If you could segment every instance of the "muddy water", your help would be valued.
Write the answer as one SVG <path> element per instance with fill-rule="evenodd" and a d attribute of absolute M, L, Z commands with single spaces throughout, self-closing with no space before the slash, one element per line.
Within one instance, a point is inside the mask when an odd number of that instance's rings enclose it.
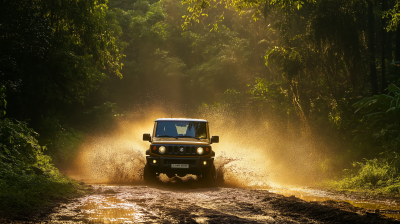
<path fill-rule="evenodd" d="M 77 207 L 77 210 L 83 211 L 82 216 L 86 218 L 90 223 L 98 223 L 105 222 L 103 223 L 112 222 L 122 222 L 137 221 L 141 221 L 145 220 L 144 215 L 140 208 L 135 204 L 117 197 L 114 195 L 110 196 L 104 195 L 94 195 L 83 200 L 83 205 Z"/>
<path fill-rule="evenodd" d="M 353 200 L 345 196 L 319 190 L 312 189 L 306 188 L 271 188 L 273 189 L 268 189 L 268 191 L 286 196 L 291 196 L 293 195 L 298 198 L 310 202 L 321 202 L 329 200 L 340 201 L 349 203 L 354 206 L 357 207 L 374 211 L 381 214 L 394 219 L 400 220 L 400 205 L 399 205 L 393 201 L 389 200 L 380 201 L 376 200 Z"/>
<path fill-rule="evenodd" d="M 378 214 L 372 213 L 362 208 L 357 209 L 348 203 L 338 202 L 307 202 L 294 197 L 286 197 L 280 194 L 273 193 L 269 190 L 261 190 L 225 187 L 201 187 L 196 180 L 192 179 L 185 182 L 165 183 L 161 182 L 151 186 L 141 185 L 93 185 L 92 194 L 81 197 L 55 207 L 52 213 L 42 220 L 34 220 L 34 222 L 61 223 L 387 223 L 399 223 L 394 220 L 382 217 Z M 287 195 L 296 193 L 286 191 Z"/>

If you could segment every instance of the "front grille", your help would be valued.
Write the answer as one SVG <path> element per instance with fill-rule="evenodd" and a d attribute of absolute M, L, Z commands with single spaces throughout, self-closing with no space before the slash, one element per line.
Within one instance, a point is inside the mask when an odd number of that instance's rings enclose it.
<path fill-rule="evenodd" d="M 191 146 L 183 145 L 164 145 L 162 146 L 166 147 L 166 153 L 162 154 L 159 153 L 158 148 L 162 145 L 157 145 L 159 144 L 155 145 L 152 145 L 150 146 L 151 152 L 156 154 L 163 155 L 169 155 L 188 156 L 200 156 L 200 155 L 197 154 L 197 149 L 198 147 L 202 147 L 204 149 L 204 153 L 201 156 L 208 155 L 211 153 L 211 146 L 195 146 L 189 145 Z M 153 150 L 153 147 L 156 146 L 156 150 Z M 209 151 L 206 151 L 206 148 L 209 148 Z"/>
<path fill-rule="evenodd" d="M 171 155 L 196 155 L 196 151 L 197 147 L 195 146 L 166 146 L 167 152 L 166 154 Z"/>

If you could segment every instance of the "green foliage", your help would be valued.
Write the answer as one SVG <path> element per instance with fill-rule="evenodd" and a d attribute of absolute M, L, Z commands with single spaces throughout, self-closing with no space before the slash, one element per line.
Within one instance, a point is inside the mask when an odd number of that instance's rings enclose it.
<path fill-rule="evenodd" d="M 82 129 L 90 131 L 96 130 L 97 131 L 102 131 L 113 130 L 116 124 L 116 120 L 123 115 L 118 112 L 119 109 L 115 103 L 107 102 L 106 102 L 98 106 L 96 106 L 88 110 L 84 111 L 83 115 L 82 116 L 82 120 L 83 124 L 87 127 L 83 127 Z"/>
<path fill-rule="evenodd" d="M 15 103 L 8 106 L 8 113 L 19 119 L 31 118 L 32 122 L 38 124 L 40 119 L 40 115 L 49 116 L 57 113 L 74 104 L 83 103 L 94 90 L 110 75 L 122 77 L 120 71 L 122 67 L 120 60 L 123 56 L 112 35 L 118 36 L 117 31 L 109 32 L 108 29 L 112 30 L 112 24 L 106 22 L 107 9 L 106 1 L 56 1 L 42 0 L 38 1 L 28 0 L 20 2 L 1 0 L 0 17 L 1 28 L 0 37 L 0 46 L 2 50 L 0 61 L 0 82 L 6 87 L 9 100 Z"/>
<path fill-rule="evenodd" d="M 366 136 L 368 138 L 372 137 L 379 142 L 378 147 L 384 147 L 380 150 L 390 150 L 399 152 L 400 148 L 400 107 L 399 103 L 400 99 L 400 88 L 394 85 L 390 85 L 387 90 L 389 91 L 388 94 L 381 94 L 370 97 L 367 97 L 359 101 L 353 105 L 359 111 L 364 115 L 363 119 L 361 122 L 360 128 L 358 128 L 356 137 Z"/>
<path fill-rule="evenodd" d="M 192 39 L 195 46 L 196 53 L 201 54 L 202 58 L 202 61 L 188 71 L 188 75 L 192 78 L 192 89 L 206 90 L 211 93 L 220 90 L 225 90 L 229 88 L 244 88 L 237 85 L 238 81 L 243 74 L 241 74 L 241 69 L 243 65 L 249 63 L 249 59 L 251 54 L 251 49 L 247 40 L 237 37 L 237 33 L 230 30 L 226 27 L 222 27 L 217 35 L 208 33 L 194 36 L 194 33 L 184 33 L 189 36 L 187 37 Z M 210 45 L 209 42 L 214 42 L 216 45 Z M 232 81 L 227 82 L 229 79 Z"/>
<path fill-rule="evenodd" d="M 261 35 L 267 33 L 262 22 L 253 25 L 251 18 L 251 14 L 247 13 L 240 15 L 231 9 L 217 9 L 216 15 L 226 10 L 225 20 L 218 21 L 218 32 L 210 32 L 211 27 L 203 26 L 212 20 L 188 28 L 183 33 L 181 28 L 182 16 L 187 12 L 180 2 L 170 0 L 157 2 L 144 0 L 135 2 L 123 1 L 118 1 L 118 7 L 113 7 L 114 3 L 110 3 L 109 21 L 113 23 L 113 30 L 121 30 L 122 34 L 117 39 L 117 44 L 123 43 L 126 56 L 123 60 L 124 66 L 122 73 L 124 77 L 124 81 L 113 79 L 107 85 L 111 89 L 110 93 L 111 97 L 108 101 L 115 102 L 121 107 L 132 107 L 133 102 L 140 100 L 146 101 L 143 97 L 161 96 L 168 101 L 183 101 L 212 103 L 216 96 L 221 98 L 226 89 L 233 88 L 243 92 L 246 88 L 245 84 L 253 81 L 255 77 L 259 76 L 263 68 L 263 63 L 261 59 L 262 49 L 267 49 L 267 40 L 258 46 L 258 40 L 254 40 L 256 30 Z"/>
<path fill-rule="evenodd" d="M 207 17 L 211 10 L 216 10 L 220 4 L 226 8 L 233 8 L 237 11 L 242 12 L 248 10 L 250 10 L 252 14 L 251 16 L 254 21 L 258 21 L 263 14 L 266 17 L 272 8 L 276 8 L 284 10 L 288 12 L 295 9 L 300 10 L 304 4 L 309 3 L 315 3 L 315 0 L 307 0 L 303 1 L 299 0 L 270 0 L 266 1 L 260 0 L 226 0 L 218 1 L 214 0 L 210 1 L 202 0 L 203 1 L 191 0 L 183 0 L 181 4 L 185 4 L 189 5 L 187 10 L 190 14 L 182 16 L 185 20 L 182 26 L 185 29 L 194 23 L 199 23 L 202 16 L 203 17 Z M 219 15 L 214 18 L 217 20 L 221 19 L 221 15 Z M 209 26 L 217 24 L 214 22 L 213 24 L 209 24 Z M 223 13 L 222 16 L 223 19 Z"/>
<path fill-rule="evenodd" d="M 368 157 L 372 159 L 364 159 L 364 162 L 354 162 L 351 169 L 345 170 L 344 177 L 340 180 L 333 182 L 333 186 L 339 189 L 352 190 L 375 189 L 374 191 L 384 193 L 395 194 L 399 193 L 400 180 L 399 169 L 400 165 L 399 152 L 400 147 L 399 130 L 399 107 L 398 103 L 400 99 L 400 88 L 394 85 L 390 85 L 387 90 L 388 94 L 380 94 L 365 98 L 353 104 L 353 105 L 362 116 L 358 119 L 352 132 L 353 140 L 353 148 L 351 152 L 357 156 L 349 156 L 349 158 L 356 158 L 362 156 Z"/>
<path fill-rule="evenodd" d="M 59 119 L 52 117 L 54 118 L 46 118 L 41 121 L 40 130 L 41 135 L 39 139 L 41 144 L 46 146 L 46 154 L 51 156 L 53 162 L 59 167 L 63 167 L 67 164 L 72 164 L 76 155 L 77 155 L 80 144 L 84 141 L 84 133 L 76 130 L 70 127 L 61 125 Z"/>
<path fill-rule="evenodd" d="M 30 164 L 34 164 L 38 161 L 38 156 L 42 153 L 43 149 L 38 143 L 35 137 L 37 134 L 32 129 L 28 128 L 26 123 L 18 121 L 14 122 L 6 118 L 1 120 L 0 121 L 0 149 L 1 147 L 0 155 L 3 169 L 6 166 L 17 167 L 21 169 L 25 168 L 29 169 Z"/>
<path fill-rule="evenodd" d="M 45 205 L 56 199 L 61 199 L 70 196 L 78 196 L 84 192 L 85 188 L 79 185 L 74 181 L 58 173 L 58 170 L 57 173 L 51 176 L 47 175 L 21 173 L 2 173 L 4 178 L 0 178 L 0 210 L 5 211 L 17 212 L 36 211 L 40 210 Z"/>
<path fill-rule="evenodd" d="M 275 113 L 285 116 L 294 112 L 292 105 L 289 98 L 289 94 L 287 90 L 287 83 L 283 81 L 279 82 L 269 82 L 264 79 L 256 79 L 256 83 L 249 92 L 259 103 L 267 105 L 270 109 L 275 110 Z"/>
<path fill-rule="evenodd" d="M 388 163 L 388 161 L 383 159 L 375 159 L 371 160 L 366 160 L 365 163 L 358 162 L 352 165 L 358 169 L 357 175 L 351 178 L 346 181 L 344 181 L 342 186 L 343 188 L 362 187 L 366 185 L 370 184 L 375 187 L 379 182 L 386 182 L 393 179 L 397 173 L 395 167 Z"/>
<path fill-rule="evenodd" d="M 1 86 L 0 89 L 0 117 L 3 117 L 6 113 L 6 111 L 2 108 L 6 108 L 7 104 L 7 101 L 5 99 L 6 95 L 5 94 L 5 89 L 7 89 L 3 86 Z"/>
<path fill-rule="evenodd" d="M 67 52 L 76 57 L 84 57 L 81 59 L 86 60 L 85 56 L 90 56 L 91 63 L 95 66 L 94 68 L 100 71 L 107 71 L 121 77 L 120 71 L 121 67 L 119 60 L 122 56 L 115 45 L 115 41 L 114 37 L 107 33 L 107 24 L 105 20 L 107 9 L 106 1 L 81 1 L 75 0 L 73 1 L 62 1 L 55 4 L 50 1 L 42 1 L 40 5 L 43 15 L 54 14 L 49 19 L 53 29 L 53 35 L 58 37 L 54 39 L 59 47 L 63 48 L 64 43 L 72 49 Z M 53 16 L 58 14 L 58 17 Z M 69 23 L 73 21 L 73 24 Z"/>
<path fill-rule="evenodd" d="M 349 170 L 344 170 L 344 178 L 340 180 L 331 182 L 331 186 L 339 190 L 354 190 L 359 191 L 372 190 L 377 193 L 396 194 L 400 193 L 400 177 L 399 168 L 400 164 L 399 155 L 396 153 L 391 153 L 389 154 L 381 155 L 384 157 L 377 159 L 369 159 L 371 160 L 364 159 L 364 162 L 357 162 L 353 163 L 353 168 Z"/>
<path fill-rule="evenodd" d="M 390 19 L 388 24 L 387 27 L 384 27 L 389 31 L 396 31 L 400 22 L 400 2 L 398 1 L 396 1 L 393 8 L 383 12 L 382 18 L 386 18 Z"/>
<path fill-rule="evenodd" d="M 6 118 L 0 121 L 0 210 L 35 210 L 40 209 L 40 206 L 45 204 L 56 198 L 63 197 L 79 193 L 82 188 L 78 186 L 76 182 L 67 178 L 60 174 L 56 168 L 50 163 L 51 159 L 49 156 L 43 154 L 44 147 L 41 147 L 35 137 L 37 134 L 24 123 L 17 121 L 14 122 Z"/>
<path fill-rule="evenodd" d="M 129 26 L 129 31 L 132 36 L 131 43 L 136 45 L 142 41 L 147 41 L 156 42 L 163 41 L 167 34 L 165 29 L 166 25 L 163 21 L 165 20 L 165 14 L 163 11 L 161 1 L 150 5 L 147 1 L 138 1 L 132 6 L 138 11 L 134 11 L 133 15 L 132 20 Z"/>

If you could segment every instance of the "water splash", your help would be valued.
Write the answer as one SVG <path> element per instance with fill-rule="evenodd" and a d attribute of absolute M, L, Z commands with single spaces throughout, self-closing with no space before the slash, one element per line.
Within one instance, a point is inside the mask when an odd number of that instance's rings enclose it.
<path fill-rule="evenodd" d="M 318 169 L 318 154 L 308 139 L 295 137 L 284 131 L 279 122 L 275 122 L 271 117 L 256 117 L 251 114 L 245 114 L 239 119 L 237 115 L 232 115 L 232 111 L 226 110 L 217 110 L 201 111 L 196 115 L 188 115 L 176 109 L 172 112 L 164 108 L 168 113 L 157 107 L 145 107 L 132 113 L 119 121 L 117 129 L 110 133 L 89 136 L 81 148 L 81 152 L 77 160 L 77 165 L 72 177 L 92 183 L 143 183 L 142 178 L 143 169 L 145 162 L 145 152 L 150 143 L 142 141 L 142 133 L 152 133 L 155 118 L 170 117 L 171 113 L 181 117 L 203 118 L 209 121 L 211 135 L 220 135 L 220 143 L 211 145 L 216 153 L 215 162 L 218 175 L 224 177 L 226 185 L 242 187 L 261 187 L 270 186 L 277 183 L 282 184 L 308 184 L 320 178 L 320 173 Z M 178 180 L 160 176 L 163 182 L 175 182 Z M 192 181 L 197 178 L 182 179 Z"/>

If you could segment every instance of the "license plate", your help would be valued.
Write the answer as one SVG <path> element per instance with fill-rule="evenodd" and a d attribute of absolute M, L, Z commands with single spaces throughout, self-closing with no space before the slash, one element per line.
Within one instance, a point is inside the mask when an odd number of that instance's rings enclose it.
<path fill-rule="evenodd" d="M 171 168 L 189 168 L 189 164 L 171 164 Z"/>

